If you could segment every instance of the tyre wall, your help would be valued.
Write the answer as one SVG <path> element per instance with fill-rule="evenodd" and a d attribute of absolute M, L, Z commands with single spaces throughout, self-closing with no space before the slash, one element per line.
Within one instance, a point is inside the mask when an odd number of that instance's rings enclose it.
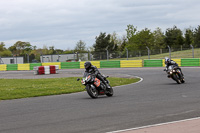
<path fill-rule="evenodd" d="M 148 59 L 150 60 L 145 59 L 143 60 L 125 60 L 115 61 L 117 60 L 109 61 L 91 61 L 92 65 L 96 66 L 98 68 L 119 68 L 138 67 L 165 67 L 164 59 Z M 0 71 L 7 71 L 28 70 L 32 70 L 37 66 L 47 66 L 58 65 L 59 67 L 59 69 L 84 69 L 84 64 L 85 62 L 81 61 L 83 62 L 56 62 L 40 63 L 36 63 L 18 64 L 0 64 Z M 183 59 L 171 59 L 174 60 L 180 66 L 192 66 L 200 66 L 200 59 L 198 58 L 187 58 Z"/>

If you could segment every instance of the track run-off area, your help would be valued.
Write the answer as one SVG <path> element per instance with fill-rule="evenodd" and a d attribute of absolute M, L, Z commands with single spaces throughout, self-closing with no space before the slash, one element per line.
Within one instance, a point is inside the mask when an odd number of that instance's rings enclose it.
<path fill-rule="evenodd" d="M 21 99 L 11 100 L 4 100 L 0 101 L 0 133 L 101 133 L 118 131 L 128 129 L 132 129 L 145 126 L 171 122 L 200 117 L 200 67 L 181 67 L 186 81 L 184 84 L 178 84 L 171 79 L 167 79 L 167 75 L 163 70 L 164 68 L 159 67 L 157 68 L 117 68 L 107 69 L 109 68 L 99 69 L 100 72 L 106 75 L 117 77 L 133 77 L 137 76 L 143 79 L 138 83 L 122 86 L 114 87 L 114 93 L 113 97 L 100 96 L 98 99 L 91 99 L 86 92 L 81 92 L 72 94 L 68 94 Z M 60 74 L 44 75 L 34 75 L 32 71 L 0 71 L 0 78 L 48 78 L 71 77 L 81 76 L 85 69 L 67 69 L 65 70 L 60 70 Z"/>

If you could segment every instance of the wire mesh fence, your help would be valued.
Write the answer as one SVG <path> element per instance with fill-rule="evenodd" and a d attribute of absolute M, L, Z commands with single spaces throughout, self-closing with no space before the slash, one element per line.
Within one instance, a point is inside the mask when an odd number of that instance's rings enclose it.
<path fill-rule="evenodd" d="M 10 64 L 29 63 L 36 63 L 55 62 L 68 62 L 87 61 L 107 60 L 129 60 L 148 59 L 163 59 L 167 57 L 174 59 L 187 58 L 200 58 L 200 48 L 195 48 L 191 47 L 189 48 L 185 48 L 181 47 L 176 49 L 168 47 L 169 48 L 157 49 L 149 49 L 149 48 L 142 50 L 129 50 L 125 49 L 124 51 L 110 51 L 106 50 L 97 52 L 91 51 L 79 53 L 78 52 L 70 54 L 61 54 L 47 55 L 43 54 L 39 55 L 39 58 L 36 58 L 36 56 L 27 54 L 23 56 L 7 57 L 1 57 L 0 59 L 2 63 L 0 64 Z"/>

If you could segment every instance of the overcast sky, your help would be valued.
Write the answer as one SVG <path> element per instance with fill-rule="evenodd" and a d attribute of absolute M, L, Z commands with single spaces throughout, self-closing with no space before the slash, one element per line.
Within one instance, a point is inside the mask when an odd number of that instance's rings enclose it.
<path fill-rule="evenodd" d="M 164 32 L 167 28 L 171 28 L 175 25 L 182 30 L 189 27 L 196 28 L 200 23 L 200 0 L 0 0 L 0 42 L 4 42 L 7 48 L 9 47 L 18 41 L 25 41 L 37 46 L 39 48 L 43 48 L 43 45 L 49 46 L 53 46 L 58 49 L 74 49 L 78 41 L 81 40 L 85 42 L 87 47 L 92 46 L 95 42 L 95 37 L 99 35 L 101 31 L 111 35 L 115 31 L 119 37 L 126 35 L 126 30 L 128 23 L 136 27 L 140 30 L 146 28 L 151 29 L 152 32 L 159 26 Z"/>

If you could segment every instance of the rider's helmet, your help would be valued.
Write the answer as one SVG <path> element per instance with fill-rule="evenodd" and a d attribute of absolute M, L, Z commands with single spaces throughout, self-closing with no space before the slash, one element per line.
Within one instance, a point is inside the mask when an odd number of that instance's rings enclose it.
<path fill-rule="evenodd" d="M 170 59 L 167 57 L 165 57 L 165 64 L 166 64 L 170 63 Z"/>
<path fill-rule="evenodd" d="M 85 69 L 86 69 L 90 68 L 92 64 L 90 63 L 92 62 L 85 62 L 84 65 Z"/>

